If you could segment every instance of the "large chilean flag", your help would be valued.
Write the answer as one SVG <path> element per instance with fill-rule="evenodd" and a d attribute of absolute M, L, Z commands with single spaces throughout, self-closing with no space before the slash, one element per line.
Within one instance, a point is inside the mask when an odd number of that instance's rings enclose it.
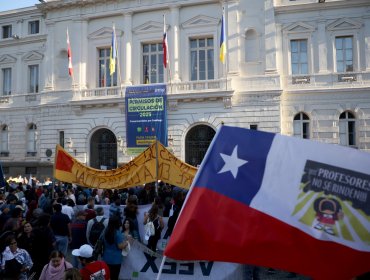
<path fill-rule="evenodd" d="M 274 268 L 298 273 L 318 279 L 350 279 L 370 270 L 370 154 L 349 148 L 269 133 L 233 127 L 222 126 L 215 136 L 197 174 L 164 254 L 168 257 L 180 260 L 208 260 L 241 263 Z"/>

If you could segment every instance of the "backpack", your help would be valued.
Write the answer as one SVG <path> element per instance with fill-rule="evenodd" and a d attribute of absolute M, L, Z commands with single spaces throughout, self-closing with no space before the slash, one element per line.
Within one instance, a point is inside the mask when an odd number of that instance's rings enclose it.
<path fill-rule="evenodd" d="M 102 218 L 101 221 L 98 222 L 96 218 L 94 218 L 94 222 L 91 228 L 89 236 L 89 240 L 92 245 L 92 246 L 96 246 L 95 245 L 101 234 L 105 228 L 104 222 L 105 218 Z"/>
<path fill-rule="evenodd" d="M 93 251 L 93 255 L 92 255 L 94 260 L 98 260 L 99 256 L 102 256 L 104 251 L 104 242 L 103 238 L 105 237 L 103 235 L 104 231 L 97 241 L 94 247 Z"/>

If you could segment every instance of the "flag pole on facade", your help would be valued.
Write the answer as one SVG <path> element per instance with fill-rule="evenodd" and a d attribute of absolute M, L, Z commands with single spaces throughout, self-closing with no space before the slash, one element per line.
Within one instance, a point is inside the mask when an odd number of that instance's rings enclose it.
<path fill-rule="evenodd" d="M 110 72 L 111 80 L 111 84 L 113 87 L 114 83 L 114 74 L 116 71 L 116 63 L 117 65 L 118 81 L 120 85 L 119 85 L 121 89 L 121 80 L 119 63 L 119 59 L 117 59 L 117 42 L 116 37 L 115 26 L 113 23 L 112 32 L 112 38 L 110 52 L 109 68 Z M 121 94 L 122 96 L 122 91 Z"/>
<path fill-rule="evenodd" d="M 171 75 L 172 77 L 170 64 L 169 57 L 168 45 L 167 32 L 166 23 L 165 19 L 165 15 L 163 15 L 163 25 L 164 23 L 163 30 L 163 39 L 162 43 L 163 49 L 163 62 L 164 68 L 168 69 L 167 70 L 167 74 L 168 78 L 171 88 L 171 93 L 172 91 L 172 84 Z"/>
<path fill-rule="evenodd" d="M 226 33 L 225 14 L 225 9 L 223 6 L 222 13 L 221 25 L 220 40 L 220 51 L 219 58 L 221 62 L 224 66 L 223 68 L 225 72 L 226 80 L 226 90 L 227 88 L 227 71 L 226 66 L 227 68 L 226 58 L 227 54 L 226 37 Z"/>
<path fill-rule="evenodd" d="M 68 27 L 67 30 L 67 47 L 68 63 L 68 72 L 70 77 L 71 75 L 72 81 L 72 87 L 74 84 L 73 67 L 72 62 L 72 53 L 70 43 Z"/>

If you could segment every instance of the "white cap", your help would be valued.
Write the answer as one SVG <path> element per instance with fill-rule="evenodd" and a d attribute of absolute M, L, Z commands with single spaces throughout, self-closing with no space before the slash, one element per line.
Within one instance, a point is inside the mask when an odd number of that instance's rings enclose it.
<path fill-rule="evenodd" d="M 72 251 L 72 255 L 85 258 L 91 258 L 93 254 L 93 249 L 90 245 L 86 244 L 84 245 L 82 245 L 79 249 L 75 249 Z"/>

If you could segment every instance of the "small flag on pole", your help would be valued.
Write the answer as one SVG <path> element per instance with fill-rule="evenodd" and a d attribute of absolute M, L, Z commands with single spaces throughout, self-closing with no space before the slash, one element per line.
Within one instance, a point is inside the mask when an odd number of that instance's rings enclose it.
<path fill-rule="evenodd" d="M 67 48 L 68 60 L 68 72 L 71 77 L 73 74 L 72 58 L 72 54 L 70 44 L 68 28 L 67 29 L 67 46 L 68 50 Z"/>
<path fill-rule="evenodd" d="M 110 54 L 110 66 L 109 64 L 110 74 L 111 76 L 115 73 L 116 69 L 116 64 L 117 50 L 116 46 L 115 31 L 115 27 L 113 26 L 112 36 L 112 40 Z"/>
<path fill-rule="evenodd" d="M 223 12 L 221 23 L 221 29 L 220 46 L 220 53 L 219 57 L 221 62 L 223 63 L 225 62 L 226 52 L 226 47 L 225 30 L 226 32 L 225 25 L 225 17 Z"/>
<path fill-rule="evenodd" d="M 164 22 L 163 39 L 162 43 L 163 49 L 163 64 L 165 68 L 167 68 L 168 60 L 169 62 L 168 55 L 168 47 L 167 36 L 166 29 L 165 16 L 163 16 Z"/>

